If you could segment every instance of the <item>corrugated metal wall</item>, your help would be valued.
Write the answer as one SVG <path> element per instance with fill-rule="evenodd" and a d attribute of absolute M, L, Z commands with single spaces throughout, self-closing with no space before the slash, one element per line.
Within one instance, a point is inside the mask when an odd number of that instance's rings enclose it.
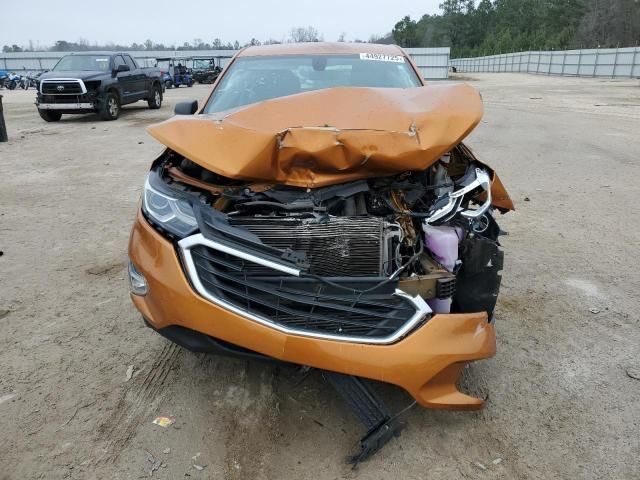
<path fill-rule="evenodd" d="M 51 69 L 60 58 L 71 52 L 23 52 L 19 53 L 0 53 L 0 69 L 17 72 L 46 70 Z M 426 48 L 406 49 L 418 66 L 426 79 L 446 79 L 448 75 L 449 55 L 450 50 L 447 46 L 443 48 Z M 232 50 L 199 50 L 179 51 L 167 50 L 165 51 L 131 51 L 127 52 L 137 60 L 142 65 L 151 66 L 150 61 L 156 58 L 179 56 L 184 57 L 213 56 L 221 57 L 221 63 L 224 68 L 236 51 Z"/>
<path fill-rule="evenodd" d="M 626 48 L 592 49 L 557 51 L 532 51 L 480 57 L 455 59 L 450 60 L 450 65 L 460 72 L 518 72 L 540 74 L 591 77 L 624 77 L 629 78 L 640 77 L 640 47 L 630 47 Z"/>
<path fill-rule="evenodd" d="M 442 47 L 438 48 L 410 48 L 404 49 L 407 51 L 421 71 L 425 79 L 441 79 L 443 80 L 448 78 L 448 69 L 450 53 L 450 47 Z"/>

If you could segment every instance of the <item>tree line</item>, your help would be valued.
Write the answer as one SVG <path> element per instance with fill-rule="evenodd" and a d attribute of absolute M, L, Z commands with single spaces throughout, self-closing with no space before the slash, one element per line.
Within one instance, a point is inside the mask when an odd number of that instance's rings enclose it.
<path fill-rule="evenodd" d="M 530 50 L 558 50 L 574 48 L 621 47 L 640 45 L 640 0 L 493 0 L 444 0 L 440 6 L 441 14 L 425 15 L 417 21 L 407 16 L 395 24 L 390 36 L 396 43 L 404 47 L 430 47 L 451 46 L 453 58 L 487 55 Z"/>
<path fill-rule="evenodd" d="M 441 13 L 432 15 L 426 14 L 416 21 L 407 16 L 396 23 L 391 32 L 381 36 L 372 35 L 368 41 L 372 43 L 395 43 L 404 47 L 451 47 L 453 58 L 476 56 L 531 50 L 558 50 L 574 48 L 621 47 L 640 45 L 640 0 L 444 0 L 440 7 Z M 199 38 L 181 45 L 167 45 L 149 40 L 128 45 L 113 44 L 99 45 L 82 39 L 76 42 L 60 40 L 50 47 L 34 48 L 32 41 L 29 46 L 5 45 L 2 52 L 44 51 L 133 50 L 237 50 L 243 46 L 292 42 L 322 41 L 324 37 L 317 29 L 311 26 L 292 28 L 287 37 L 262 41 L 252 38 L 249 42 L 242 44 L 238 41 L 224 42 L 219 37 L 208 43 Z M 338 41 L 345 41 L 346 33 L 339 35 Z"/>
<path fill-rule="evenodd" d="M 43 51 L 61 52 L 82 51 L 145 51 L 172 50 L 176 51 L 195 50 L 237 50 L 246 46 L 263 45 L 291 42 L 317 42 L 323 40 L 323 36 L 315 27 L 310 26 L 306 27 L 295 27 L 290 30 L 288 37 L 279 40 L 272 38 L 262 41 L 252 38 L 249 42 L 242 44 L 237 40 L 233 42 L 223 42 L 219 37 L 208 43 L 200 38 L 196 38 L 190 42 L 185 42 L 181 45 L 157 43 L 149 39 L 141 43 L 123 44 L 110 43 L 104 44 L 91 43 L 85 39 L 81 39 L 76 42 L 61 40 L 56 41 L 52 46 L 42 48 L 34 47 L 32 40 L 28 46 L 10 45 L 4 45 L 2 49 L 3 53 L 14 52 Z"/>

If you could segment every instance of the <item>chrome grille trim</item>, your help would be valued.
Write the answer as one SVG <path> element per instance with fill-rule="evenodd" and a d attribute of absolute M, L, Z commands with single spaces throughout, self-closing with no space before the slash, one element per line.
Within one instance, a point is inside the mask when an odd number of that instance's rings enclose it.
<path fill-rule="evenodd" d="M 40 83 L 40 93 L 44 95 L 82 95 L 87 93 L 87 89 L 85 84 L 81 79 L 67 78 L 49 78 L 43 79 Z M 43 88 L 45 84 L 67 84 L 71 85 L 76 84 L 80 86 L 81 92 L 63 93 L 65 92 L 49 92 L 45 93 Z"/>
<path fill-rule="evenodd" d="M 201 233 L 179 240 L 178 244 L 186 272 L 197 293 L 208 301 L 234 313 L 242 316 L 260 324 L 287 334 L 315 338 L 345 342 L 369 344 L 380 344 L 384 345 L 394 343 L 407 335 L 432 312 L 430 308 L 424 300 L 418 296 L 413 297 L 400 290 L 396 289 L 394 295 L 405 298 L 413 305 L 415 312 L 404 324 L 390 335 L 382 337 L 351 336 L 301 330 L 284 326 L 264 317 L 256 315 L 211 294 L 200 280 L 192 254 L 191 249 L 197 246 L 203 246 L 265 266 L 289 275 L 299 276 L 301 272 L 299 269 L 291 268 L 238 250 L 206 238 Z"/>

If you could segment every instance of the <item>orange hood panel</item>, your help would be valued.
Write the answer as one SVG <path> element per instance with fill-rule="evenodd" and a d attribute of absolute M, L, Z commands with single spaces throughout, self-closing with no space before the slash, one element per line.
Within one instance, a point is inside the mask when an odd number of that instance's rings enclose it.
<path fill-rule="evenodd" d="M 357 179 L 392 175 L 410 170 L 416 171 L 426 169 L 465 138 L 481 120 L 483 109 L 480 94 L 472 87 L 461 83 L 404 89 L 386 88 L 332 88 L 278 98 L 220 113 L 190 116 L 178 116 L 149 128 L 150 134 L 163 144 L 204 168 L 226 177 L 240 180 L 276 183 L 309 188 L 341 183 Z"/>

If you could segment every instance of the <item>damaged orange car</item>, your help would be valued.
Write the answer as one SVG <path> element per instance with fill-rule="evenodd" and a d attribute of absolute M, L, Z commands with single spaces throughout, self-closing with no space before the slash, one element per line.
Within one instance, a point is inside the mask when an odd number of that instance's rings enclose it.
<path fill-rule="evenodd" d="M 239 52 L 219 77 L 203 106 L 194 101 L 176 105 L 176 116 L 149 129 L 150 134 L 167 148 L 154 162 L 144 184 L 141 207 L 129 243 L 131 298 L 148 326 L 174 342 L 196 352 L 218 352 L 265 358 L 320 369 L 368 428 L 354 462 L 368 457 L 402 429 L 403 421 L 389 412 L 368 380 L 387 382 L 403 388 L 424 408 L 481 409 L 483 401 L 460 392 L 455 383 L 467 363 L 495 355 L 494 314 L 503 260 L 495 214 L 514 207 L 496 173 L 461 143 L 480 121 L 484 107 L 476 89 L 462 84 L 425 85 L 417 67 L 400 47 L 386 45 L 313 43 L 250 47 Z"/>

